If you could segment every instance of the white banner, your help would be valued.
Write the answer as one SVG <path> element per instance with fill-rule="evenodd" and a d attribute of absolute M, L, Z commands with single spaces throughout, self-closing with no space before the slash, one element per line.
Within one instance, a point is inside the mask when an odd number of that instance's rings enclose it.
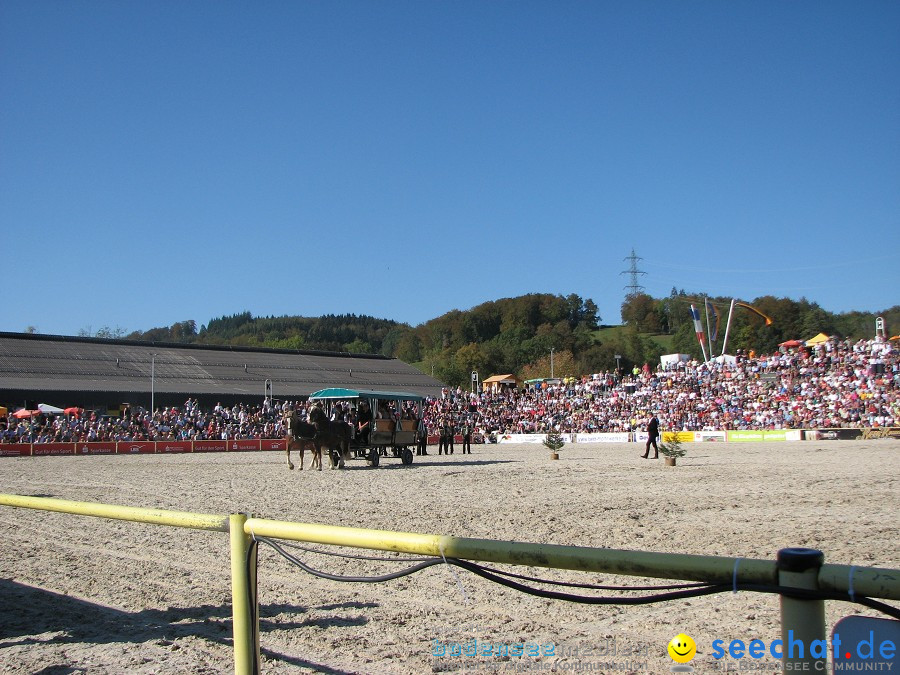
<path fill-rule="evenodd" d="M 699 431 L 695 433 L 695 442 L 726 442 L 726 433 L 723 431 Z"/>
<path fill-rule="evenodd" d="M 627 443 L 630 439 L 630 432 L 611 432 L 609 433 L 579 433 L 575 434 L 575 442 L 580 443 Z"/>
<path fill-rule="evenodd" d="M 542 443 L 546 438 L 546 434 L 504 434 L 498 436 L 498 443 L 527 443 L 531 444 L 538 443 Z M 575 434 L 563 433 L 560 435 L 564 441 L 568 443 L 574 443 Z"/>
<path fill-rule="evenodd" d="M 545 438 L 545 435 L 531 434 L 504 434 L 499 436 L 498 437 L 498 443 L 542 443 Z"/>

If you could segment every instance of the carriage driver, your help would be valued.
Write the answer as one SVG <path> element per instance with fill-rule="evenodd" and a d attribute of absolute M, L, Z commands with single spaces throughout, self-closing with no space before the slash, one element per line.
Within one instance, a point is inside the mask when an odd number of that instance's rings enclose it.
<path fill-rule="evenodd" d="M 372 424 L 373 416 L 368 401 L 364 400 L 359 403 L 357 418 L 357 437 L 361 446 L 367 446 L 369 441 L 369 435 Z"/>

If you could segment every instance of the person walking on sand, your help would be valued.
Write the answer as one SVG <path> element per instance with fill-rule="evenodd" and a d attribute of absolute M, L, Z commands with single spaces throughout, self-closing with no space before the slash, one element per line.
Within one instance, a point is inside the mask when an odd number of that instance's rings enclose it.
<path fill-rule="evenodd" d="M 417 439 L 417 455 L 423 456 L 428 454 L 426 449 L 427 447 L 428 431 L 424 419 L 420 419 L 418 423 L 416 441 Z"/>
<path fill-rule="evenodd" d="M 645 453 L 640 457 L 644 458 L 648 458 L 650 447 L 653 446 L 655 453 L 653 459 L 658 458 L 659 449 L 658 448 L 657 441 L 659 437 L 659 420 L 654 413 L 651 417 L 647 426 L 648 439 L 646 444 Z"/>
<path fill-rule="evenodd" d="M 471 439 L 472 427 L 470 422 L 466 420 L 463 425 L 461 431 L 463 437 L 462 442 L 462 454 L 471 454 Z"/>

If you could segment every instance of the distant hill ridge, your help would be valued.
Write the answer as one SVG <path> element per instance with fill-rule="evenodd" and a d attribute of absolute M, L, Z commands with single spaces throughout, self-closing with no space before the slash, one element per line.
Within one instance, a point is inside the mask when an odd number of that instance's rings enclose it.
<path fill-rule="evenodd" d="M 600 319 L 596 304 L 573 293 L 567 296 L 538 293 L 486 302 L 467 310 L 453 310 L 415 327 L 400 322 L 363 315 L 255 317 L 249 311 L 213 319 L 198 328 L 194 320 L 176 322 L 170 326 L 129 333 L 102 328 L 92 335 L 148 341 L 384 354 L 412 364 L 446 382 L 468 388 L 474 371 L 481 380 L 492 374 L 514 373 L 524 378 L 577 375 L 658 362 L 659 355 L 674 351 L 701 356 L 688 308 L 692 302 L 702 309 L 704 297 L 673 289 L 669 297 L 657 298 L 642 294 L 630 295 L 621 306 L 624 325 L 615 330 L 598 331 Z M 760 353 L 772 352 L 781 341 L 811 337 L 819 332 L 857 339 L 873 337 L 875 316 L 882 316 L 889 327 L 900 328 L 900 305 L 880 313 L 856 312 L 833 314 L 808 301 L 765 296 L 749 303 L 774 320 L 770 327 L 749 311 L 734 312 L 727 350 L 754 349 Z M 729 298 L 709 298 L 719 316 L 717 351 L 721 347 Z"/>

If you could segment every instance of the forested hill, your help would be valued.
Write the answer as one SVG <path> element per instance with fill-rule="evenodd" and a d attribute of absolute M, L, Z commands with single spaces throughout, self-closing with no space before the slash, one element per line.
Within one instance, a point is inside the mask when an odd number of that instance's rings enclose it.
<path fill-rule="evenodd" d="M 477 370 L 482 378 L 493 372 L 523 372 L 527 365 L 549 355 L 552 347 L 562 369 L 572 370 L 574 354 L 587 354 L 593 344 L 598 318 L 595 302 L 575 295 L 531 294 L 488 302 L 466 311 L 454 310 L 416 327 L 390 320 L 354 315 L 328 315 L 320 317 L 255 317 L 249 312 L 213 319 L 198 328 L 194 320 L 178 322 L 168 327 L 132 332 L 125 339 L 296 349 L 322 350 L 385 354 L 416 365 L 448 383 L 468 382 L 471 371 Z M 102 328 L 95 335 L 99 337 L 122 337 Z"/>
<path fill-rule="evenodd" d="M 353 352 L 358 353 L 381 353 L 386 340 L 391 333 L 406 326 L 395 321 L 355 315 L 327 315 L 319 317 L 254 317 L 248 312 L 212 319 L 198 330 L 194 320 L 179 322 L 167 328 L 156 328 L 143 332 L 135 332 L 127 335 L 126 339 L 223 345 Z"/>
<path fill-rule="evenodd" d="M 450 384 L 468 386 L 472 370 L 482 379 L 494 374 L 514 373 L 523 378 L 576 375 L 658 362 L 660 354 L 679 352 L 702 358 L 689 312 L 690 303 L 703 311 L 705 297 L 673 289 L 669 297 L 657 298 L 640 294 L 631 295 L 622 303 L 623 326 L 600 330 L 596 303 L 575 295 L 533 294 L 487 302 L 465 311 L 454 310 L 415 327 L 391 320 L 348 314 L 317 317 L 255 317 L 249 312 L 217 318 L 198 328 L 194 320 L 126 335 L 126 339 L 384 354 L 401 359 Z M 820 332 L 852 339 L 873 337 L 876 314 L 861 312 L 833 314 L 806 300 L 762 297 L 748 303 L 773 320 L 770 326 L 760 315 L 741 307 L 735 311 L 726 350 L 753 349 L 762 354 L 776 350 L 779 343 L 791 339 L 807 339 Z M 708 298 L 720 321 L 714 353 L 720 354 L 730 298 Z M 900 327 L 900 305 L 880 312 L 895 335 Z M 93 334 L 98 337 L 124 337 L 105 328 Z"/>

